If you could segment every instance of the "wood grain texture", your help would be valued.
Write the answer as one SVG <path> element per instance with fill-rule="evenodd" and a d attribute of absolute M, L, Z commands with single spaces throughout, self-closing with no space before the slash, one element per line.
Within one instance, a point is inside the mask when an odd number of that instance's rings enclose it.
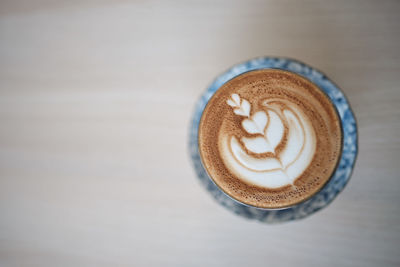
<path fill-rule="evenodd" d="M 7 1 L 0 2 L 0 266 L 335 266 L 399 266 L 400 228 L 400 138 L 400 88 L 400 1 L 394 1 L 177 1 Z M 191 167 L 186 147 L 189 121 L 196 99 L 215 76 L 236 63 L 261 55 L 287 56 L 301 60 L 323 71 L 342 88 L 348 97 L 358 121 L 360 150 L 354 173 L 347 187 L 328 208 L 304 220 L 280 225 L 270 226 L 237 217 L 216 204 L 200 185 Z"/>

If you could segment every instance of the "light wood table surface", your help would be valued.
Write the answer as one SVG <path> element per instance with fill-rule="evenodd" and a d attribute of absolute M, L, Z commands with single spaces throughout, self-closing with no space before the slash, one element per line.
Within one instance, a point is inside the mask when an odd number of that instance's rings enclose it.
<path fill-rule="evenodd" d="M 400 1 L 121 1 L 23 1 L 3 0 L 0 4 L 0 266 L 300 266 L 400 266 Z M 354 173 L 347 187 L 329 207 L 304 220 L 271 226 L 237 217 L 214 202 L 195 177 L 187 151 L 188 126 L 196 99 L 215 76 L 238 62 L 264 55 L 293 57 L 320 69 L 341 87 L 348 97 L 358 121 L 360 150 Z"/>

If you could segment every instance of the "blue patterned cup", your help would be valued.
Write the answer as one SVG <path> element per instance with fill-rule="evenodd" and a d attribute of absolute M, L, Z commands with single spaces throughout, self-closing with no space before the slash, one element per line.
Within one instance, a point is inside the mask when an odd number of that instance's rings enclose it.
<path fill-rule="evenodd" d="M 234 66 L 224 73 L 217 77 L 203 94 L 197 102 L 190 126 L 189 145 L 190 153 L 195 171 L 202 184 L 218 203 L 235 213 L 249 219 L 253 219 L 268 223 L 277 223 L 300 219 L 310 215 L 325 207 L 334 200 L 337 195 L 342 191 L 350 178 L 356 158 L 357 152 L 357 131 L 356 122 L 347 100 L 339 88 L 323 74 L 317 70 L 307 65 L 296 60 L 285 58 L 264 57 L 253 59 L 248 61 Z M 237 201 L 224 193 L 213 181 L 208 175 L 201 161 L 198 144 L 198 129 L 203 110 L 210 99 L 213 95 L 224 83 L 241 74 L 252 70 L 263 69 L 279 69 L 289 71 L 298 74 L 311 81 L 327 94 L 337 109 L 341 121 L 343 132 L 343 144 L 341 157 L 338 165 L 329 182 L 317 193 L 308 200 L 287 208 L 277 210 L 257 208 Z"/>

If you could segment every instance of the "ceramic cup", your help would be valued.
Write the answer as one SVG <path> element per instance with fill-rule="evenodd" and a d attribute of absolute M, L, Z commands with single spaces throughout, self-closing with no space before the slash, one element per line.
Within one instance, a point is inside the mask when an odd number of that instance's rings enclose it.
<path fill-rule="evenodd" d="M 217 202 L 229 210 L 239 215 L 249 219 L 253 219 L 267 223 L 278 223 L 300 219 L 308 216 L 325 207 L 335 199 L 337 195 L 341 192 L 349 180 L 355 163 L 358 148 L 357 145 L 357 128 L 355 118 L 346 98 L 340 89 L 322 73 L 314 68 L 296 60 L 287 58 L 267 57 L 260 57 L 234 66 L 224 73 L 218 76 L 205 91 L 196 104 L 190 127 L 189 142 L 189 146 L 190 154 L 195 171 L 202 184 Z M 224 83 L 241 74 L 248 71 L 267 68 L 268 69 L 280 69 L 292 72 L 302 76 L 311 81 L 327 94 L 336 108 L 340 117 L 343 131 L 343 144 L 341 157 L 337 167 L 328 183 L 317 193 L 307 200 L 298 204 L 287 208 L 276 210 L 258 208 L 244 204 L 232 198 L 219 189 L 208 175 L 201 161 L 198 144 L 198 129 L 202 113 L 207 103 L 213 95 Z"/>

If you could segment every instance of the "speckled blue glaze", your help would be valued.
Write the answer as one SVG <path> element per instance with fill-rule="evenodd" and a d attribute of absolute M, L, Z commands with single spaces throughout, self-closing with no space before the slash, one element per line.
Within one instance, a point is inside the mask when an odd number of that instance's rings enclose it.
<path fill-rule="evenodd" d="M 350 178 L 357 154 L 357 128 L 355 119 L 347 100 L 339 88 L 323 74 L 317 70 L 307 65 L 296 60 L 285 58 L 261 57 L 236 65 L 215 79 L 197 102 L 190 127 L 189 145 L 190 153 L 195 170 L 199 179 L 206 189 L 215 199 L 219 203 L 231 211 L 246 218 L 253 219 L 268 223 L 277 223 L 300 219 L 310 215 L 327 206 L 343 189 Z M 279 210 L 274 210 L 262 209 L 246 205 L 233 199 L 221 191 L 209 177 L 202 164 L 198 148 L 198 129 L 201 116 L 204 109 L 207 103 L 212 96 L 224 83 L 238 75 L 252 70 L 270 68 L 286 70 L 296 73 L 310 80 L 320 87 L 330 98 L 336 107 L 341 120 L 343 131 L 343 146 L 341 158 L 338 167 L 330 180 L 321 191 L 308 200 L 291 207 Z"/>

